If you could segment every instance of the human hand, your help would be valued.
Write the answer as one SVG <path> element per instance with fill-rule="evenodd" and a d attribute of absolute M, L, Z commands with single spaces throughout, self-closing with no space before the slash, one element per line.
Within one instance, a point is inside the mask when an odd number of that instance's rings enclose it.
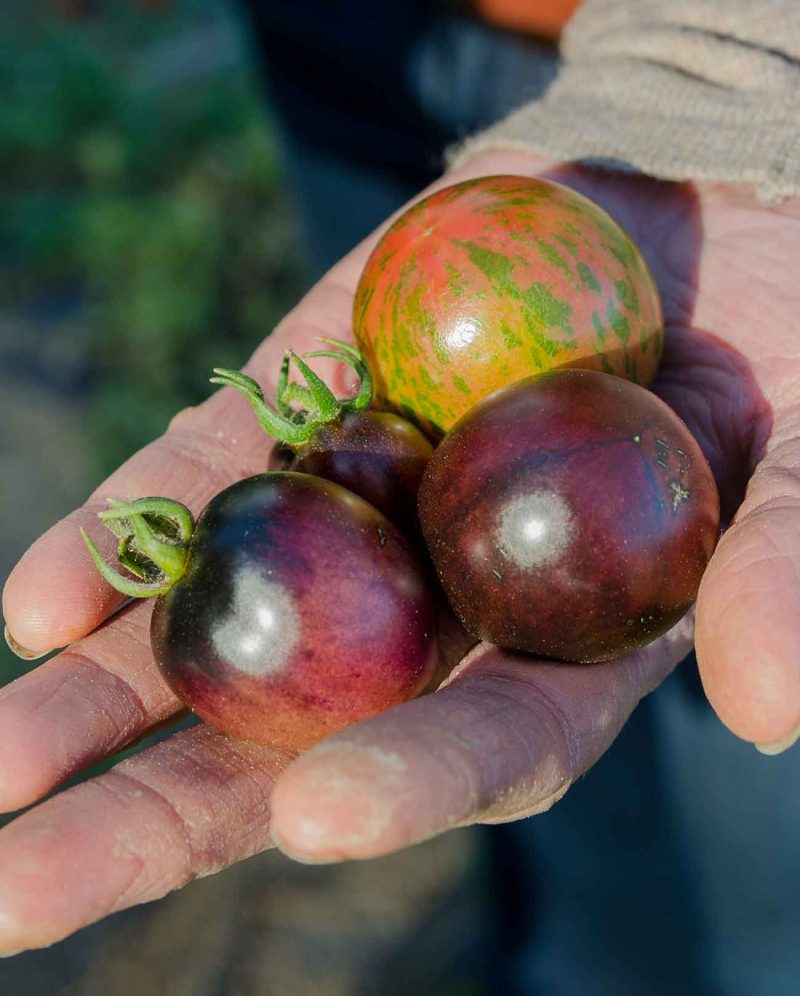
<path fill-rule="evenodd" d="M 304 861 L 379 855 L 458 825 L 514 819 L 546 809 L 604 752 L 642 696 L 655 687 L 691 646 L 693 620 L 689 616 L 665 637 L 640 651 L 599 667 L 534 662 L 486 646 L 473 650 L 438 692 L 346 729 L 293 762 L 289 753 L 232 741 L 203 726 L 178 733 L 105 774 L 45 801 L 0 832 L 0 951 L 47 944 L 115 910 L 156 897 L 277 842 Z M 746 189 L 707 185 L 694 189 L 632 177 L 550 165 L 521 153 L 485 153 L 441 182 L 494 173 L 545 174 L 573 185 L 603 205 L 638 240 L 653 269 L 664 300 L 667 346 L 657 389 L 686 421 L 710 458 L 729 516 L 744 501 L 708 569 L 698 601 L 696 641 L 702 674 L 711 702 L 734 733 L 755 742 L 772 743 L 789 737 L 800 721 L 800 579 L 800 541 L 793 527 L 800 503 L 800 361 L 793 324 L 800 318 L 800 290 L 793 270 L 800 254 L 800 205 L 763 208 Z M 164 437 L 138 454 L 98 489 L 87 505 L 49 531 L 24 555 L 4 591 L 4 616 L 15 639 L 38 653 L 72 643 L 67 650 L 0 692 L 0 808 L 11 810 L 30 804 L 88 764 L 115 751 L 176 713 L 180 705 L 162 682 L 149 651 L 147 603 L 130 606 L 112 618 L 120 597 L 99 578 L 80 537 L 80 525 L 94 530 L 107 495 L 127 499 L 155 493 L 182 500 L 196 513 L 220 487 L 266 467 L 266 442 L 243 398 L 222 390 L 202 406 L 179 414 Z M 338 264 L 257 351 L 247 370 L 264 383 L 273 376 L 287 344 L 304 351 L 318 334 L 348 338 L 353 291 L 374 236 Z"/>

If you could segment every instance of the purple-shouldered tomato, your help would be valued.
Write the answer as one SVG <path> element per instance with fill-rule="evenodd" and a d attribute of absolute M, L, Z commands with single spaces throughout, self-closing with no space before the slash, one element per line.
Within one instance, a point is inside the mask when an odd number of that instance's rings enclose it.
<path fill-rule="evenodd" d="M 108 565 L 87 537 L 96 565 L 111 584 L 129 595 L 157 595 L 151 623 L 152 653 L 166 681 L 185 704 L 217 728 L 233 736 L 298 750 L 347 725 L 416 696 L 430 680 L 437 659 L 433 602 L 422 567 L 398 529 L 364 500 L 332 482 L 295 472 L 272 472 L 239 481 L 212 499 L 194 524 L 190 512 L 178 503 L 156 498 L 116 505 L 100 515 L 120 538 L 120 561 L 135 578 L 126 578 Z"/>

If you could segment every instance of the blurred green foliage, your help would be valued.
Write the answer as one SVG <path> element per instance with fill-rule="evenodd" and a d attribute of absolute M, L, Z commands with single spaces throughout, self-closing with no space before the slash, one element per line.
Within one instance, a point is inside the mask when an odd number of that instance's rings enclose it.
<path fill-rule="evenodd" d="M 231 42 L 231 28 L 210 0 L 175 0 L 163 13 L 146 15 L 133 4 L 101 3 L 96 18 L 73 20 L 12 7 L 0 27 L 0 236 L 3 242 L 0 292 L 17 300 L 34 300 L 67 289 L 74 297 L 87 340 L 75 346 L 85 350 L 89 379 L 87 423 L 100 473 L 106 473 L 159 431 L 179 408 L 207 397 L 212 366 L 239 366 L 300 295 L 305 285 L 290 207 L 281 180 L 277 140 L 254 80 L 235 54 L 214 63 L 214 44 Z"/>

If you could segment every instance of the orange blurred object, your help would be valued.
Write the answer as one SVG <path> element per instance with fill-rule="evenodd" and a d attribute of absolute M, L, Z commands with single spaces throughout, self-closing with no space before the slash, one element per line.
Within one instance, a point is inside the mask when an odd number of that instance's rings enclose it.
<path fill-rule="evenodd" d="M 579 5 L 580 0 L 473 0 L 473 9 L 480 18 L 499 27 L 554 40 L 558 38 L 567 22 Z"/>

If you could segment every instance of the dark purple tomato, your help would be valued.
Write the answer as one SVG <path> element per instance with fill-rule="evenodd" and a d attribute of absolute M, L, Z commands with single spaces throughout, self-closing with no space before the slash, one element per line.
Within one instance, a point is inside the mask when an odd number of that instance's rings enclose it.
<path fill-rule="evenodd" d="M 424 471 L 433 452 L 432 445 L 419 429 L 400 417 L 384 411 L 345 412 L 337 421 L 317 427 L 308 442 L 299 447 L 288 465 L 288 469 L 316 475 L 335 482 L 362 497 L 403 530 L 417 530 L 417 495 Z"/>
<path fill-rule="evenodd" d="M 372 382 L 363 358 L 351 345 L 324 339 L 336 347 L 309 354 L 336 359 L 350 366 L 359 375 L 360 389 L 355 398 L 339 399 L 302 359 L 290 350 L 285 354 L 276 395 L 277 410 L 266 403 L 262 390 L 256 381 L 238 371 L 217 368 L 211 382 L 235 387 L 245 395 L 264 428 L 278 443 L 270 459 L 270 467 L 313 474 L 335 482 L 362 497 L 404 530 L 417 534 L 417 497 L 422 475 L 433 450 L 431 443 L 419 428 L 396 414 L 370 410 Z M 306 380 L 306 387 L 300 387 L 306 408 L 292 408 L 287 399 L 299 386 L 288 381 L 290 364 L 296 365 Z"/>
<path fill-rule="evenodd" d="M 582 370 L 565 370 L 528 378 L 491 395 L 460 419 L 434 452 L 420 489 L 420 521 L 432 558 L 451 604 L 469 632 L 494 644 L 567 661 L 602 661 L 650 642 L 679 620 L 692 604 L 719 533 L 719 498 L 708 463 L 686 426 L 665 403 L 644 388 L 610 375 Z"/>
<path fill-rule="evenodd" d="M 184 572 L 170 590 L 156 601 L 151 627 L 152 650 L 165 678 L 181 699 L 209 723 L 235 736 L 286 748 L 302 748 L 347 725 L 416 696 L 426 685 L 435 665 L 435 636 L 432 603 L 420 565 L 399 532 L 386 518 L 360 498 L 333 483 L 303 474 L 276 471 L 244 480 L 216 495 L 199 517 L 189 545 Z"/>

